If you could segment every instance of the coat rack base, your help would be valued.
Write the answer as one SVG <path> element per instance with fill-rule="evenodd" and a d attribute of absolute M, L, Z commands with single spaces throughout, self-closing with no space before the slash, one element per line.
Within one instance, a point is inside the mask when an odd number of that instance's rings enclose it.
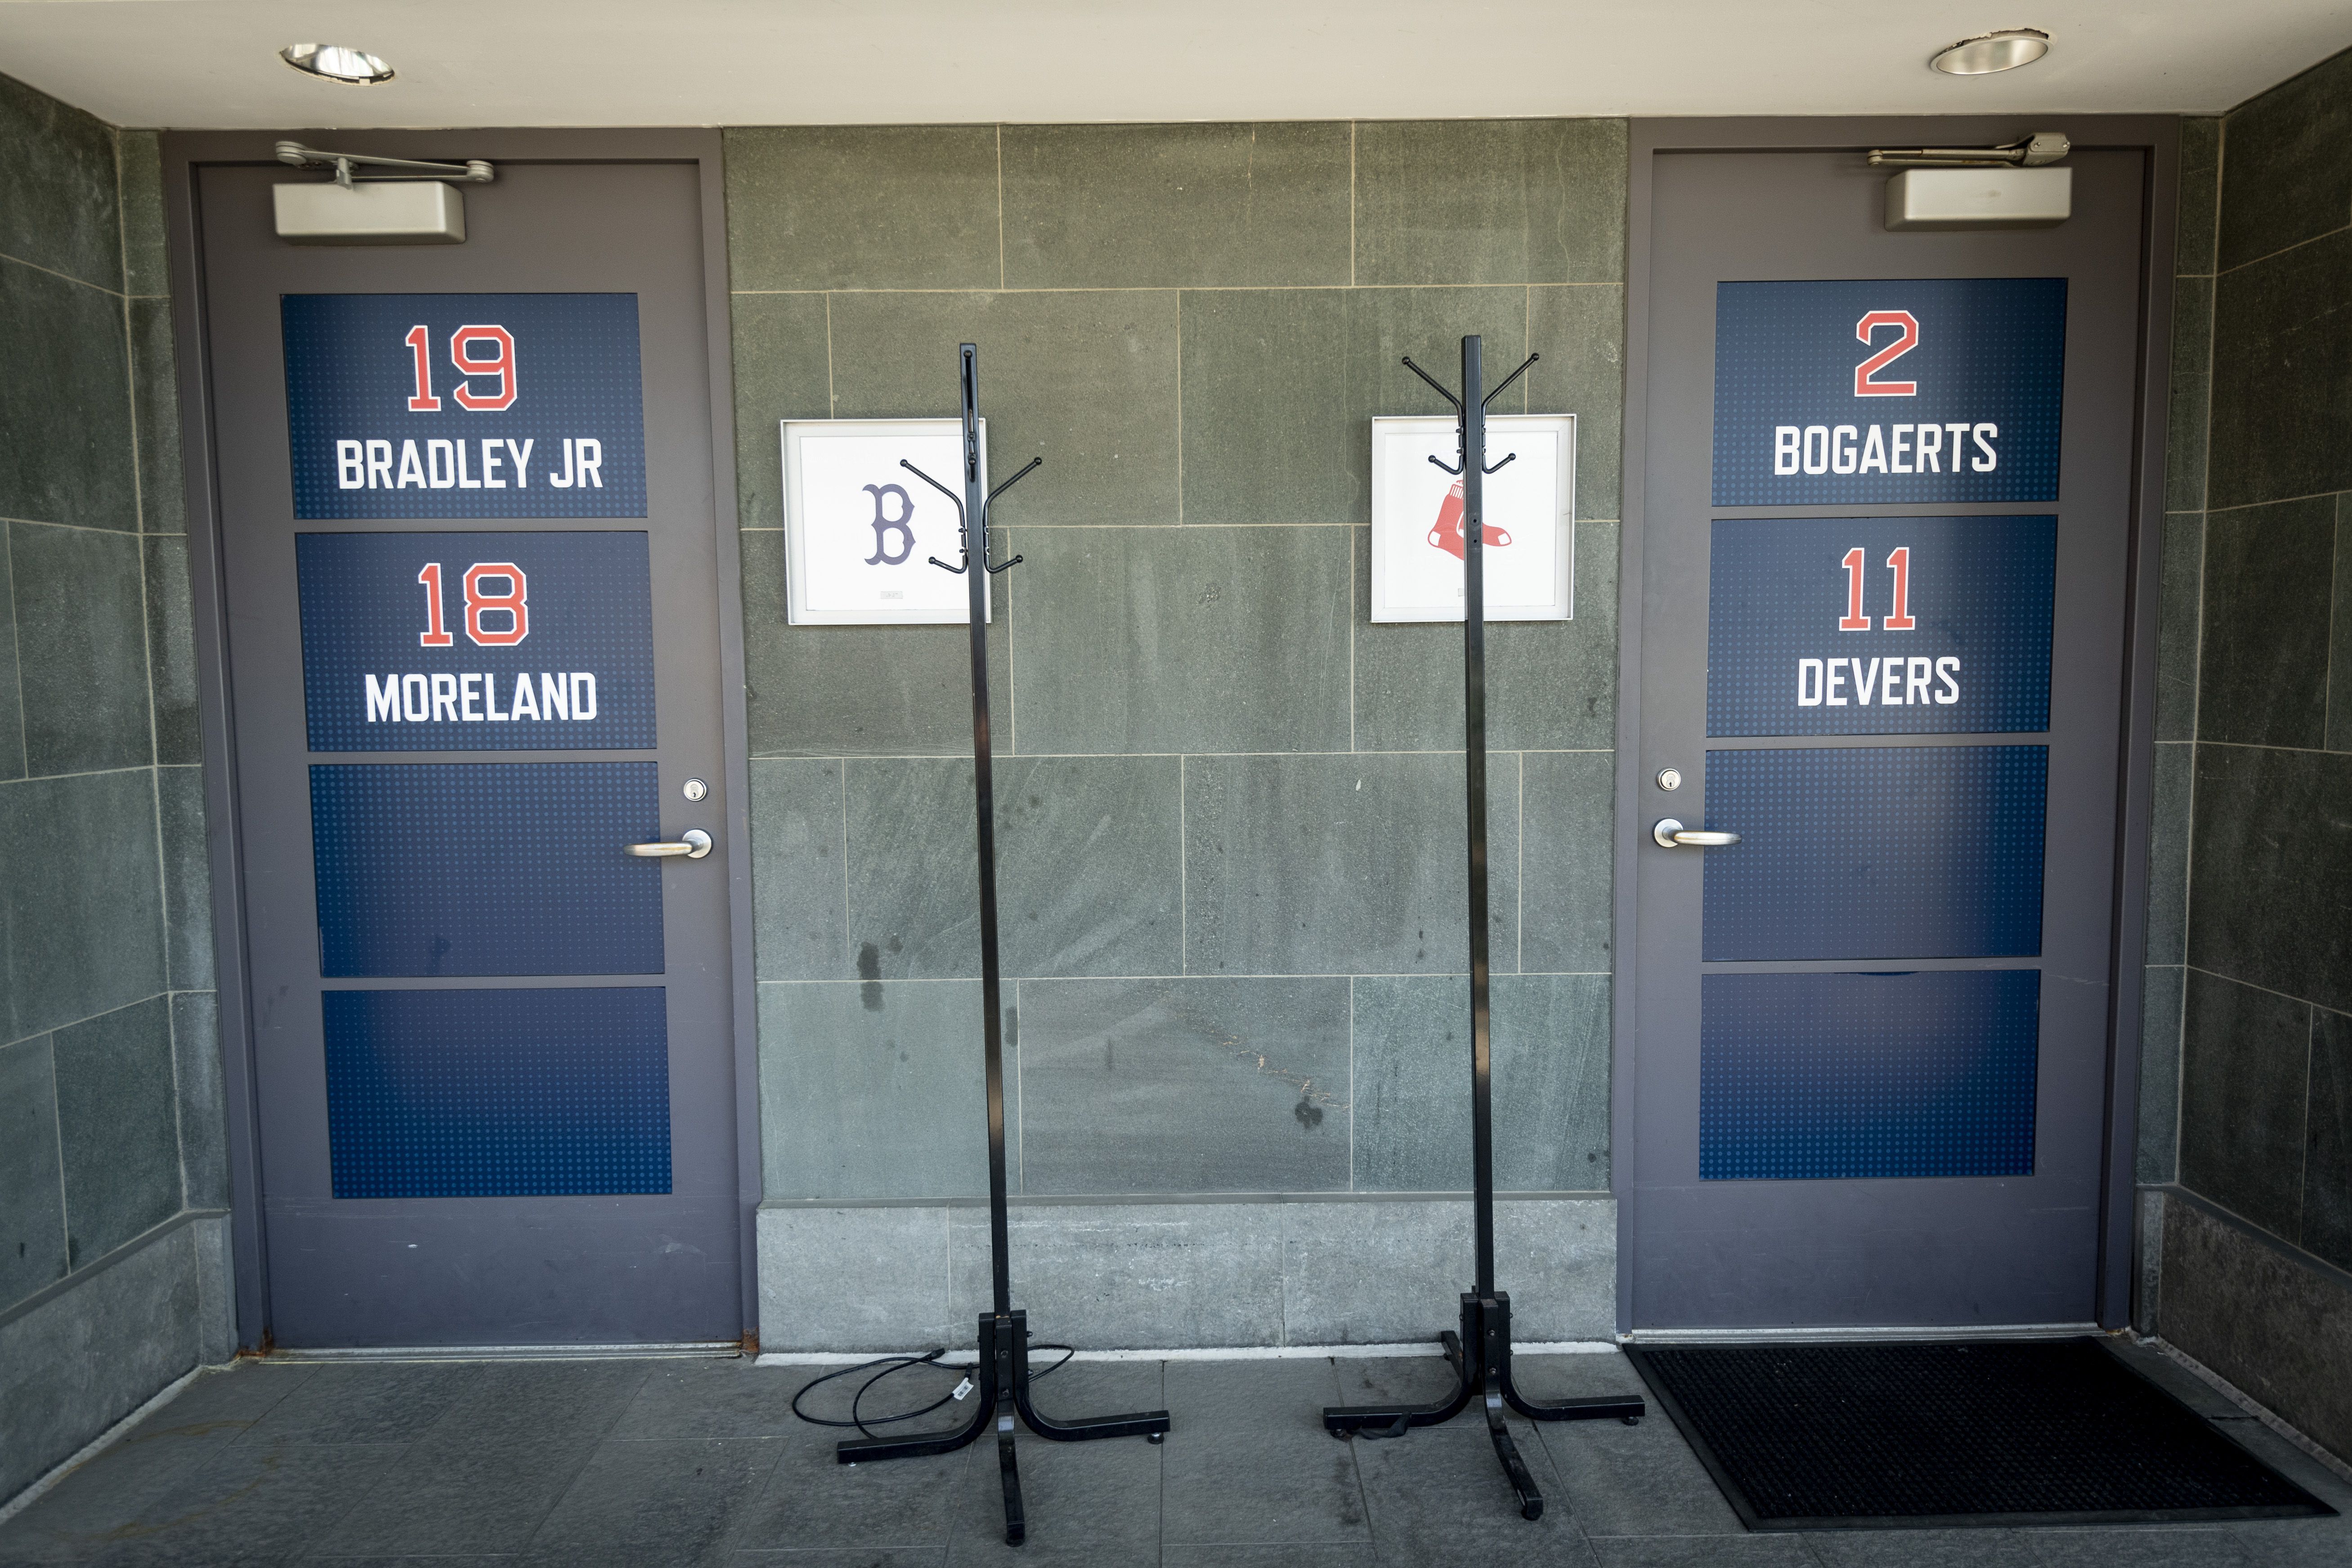
<path fill-rule="evenodd" d="M 1442 1332 L 1438 1338 L 1455 1373 L 1456 1386 L 1450 1395 L 1433 1403 L 1328 1406 L 1323 1413 L 1324 1426 L 1334 1437 L 1397 1437 L 1414 1426 L 1435 1426 L 1455 1417 L 1475 1399 L 1481 1403 L 1496 1455 L 1517 1498 L 1522 1517 L 1532 1521 L 1541 1517 L 1544 1502 L 1539 1491 L 1507 1426 L 1506 1407 L 1535 1421 L 1565 1421 L 1614 1418 L 1634 1425 L 1647 1411 L 1641 1396 L 1588 1396 L 1549 1405 L 1531 1400 L 1516 1389 L 1512 1375 L 1508 1296 L 1498 1291 L 1485 1297 L 1467 1291 L 1461 1296 L 1461 1331 Z"/>
<path fill-rule="evenodd" d="M 1024 1310 L 981 1315 L 978 1321 L 977 1385 L 971 1415 L 962 1427 L 935 1434 L 845 1440 L 837 1445 L 836 1460 L 842 1465 L 946 1454 L 969 1446 L 992 1426 L 996 1433 L 1007 1544 L 1021 1544 L 1025 1537 L 1025 1520 L 1015 1449 L 1016 1426 L 1024 1425 L 1036 1436 L 1052 1441 L 1075 1442 L 1139 1435 L 1160 1444 L 1170 1428 L 1170 1414 L 1163 1410 L 1064 1421 L 1041 1415 L 1030 1398 L 1029 1338 Z"/>

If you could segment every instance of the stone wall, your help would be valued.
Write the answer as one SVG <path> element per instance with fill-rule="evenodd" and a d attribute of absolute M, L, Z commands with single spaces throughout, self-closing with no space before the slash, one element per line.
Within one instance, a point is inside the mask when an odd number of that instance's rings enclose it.
<path fill-rule="evenodd" d="M 225 1239 L 227 1185 L 187 559 L 156 138 L 119 131 L 6 78 L 0 80 L 0 1500 L 14 1493 L 197 1362 L 224 1360 L 232 1349 Z"/>
<path fill-rule="evenodd" d="M 889 1267 L 945 1270 L 956 1205 L 985 1193 L 965 633 L 959 627 L 816 628 L 785 625 L 778 420 L 954 415 L 957 342 L 977 342 L 994 472 L 1046 460 L 1000 508 L 1001 553 L 1027 559 L 997 583 L 994 652 L 1012 1172 L 1022 1251 L 1101 1279 L 1050 1331 L 1080 1343 L 1243 1343 L 1350 1337 L 1351 1324 L 1234 1305 L 1278 1301 L 1320 1225 L 1370 1256 L 1416 1246 L 1469 1184 L 1459 632 L 1367 620 L 1370 417 L 1446 412 L 1398 357 L 1447 370 L 1471 331 L 1498 368 L 1543 354 L 1507 407 L 1580 415 L 1575 620 L 1496 626 L 1491 637 L 1498 1184 L 1554 1199 L 1519 1211 L 1580 1284 L 1522 1287 L 1521 1321 L 1586 1334 L 1611 1328 L 1613 1261 L 1587 1255 L 1608 1214 L 1610 887 L 1626 133 L 1618 121 L 1479 122 L 734 130 L 726 145 L 749 676 L 766 1199 L 761 1229 L 765 1342 L 898 1345 L 938 1336 L 929 1307 L 860 1325 L 812 1321 L 804 1282 Z M 1418 1338 L 1451 1311 L 1452 1282 L 1429 1286 Z M 1173 1274 L 1198 1283 L 1200 1312 L 1169 1306 Z M 968 1323 L 982 1297 L 958 1289 L 948 1319 Z"/>
<path fill-rule="evenodd" d="M 2186 126 L 2160 660 L 2157 798 L 2138 1179 L 2148 1187 L 2142 1235 L 2161 1240 L 2161 1268 L 2144 1268 L 2139 1318 L 2341 1453 L 2352 1453 L 2352 55 L 2340 56 L 2213 121 Z"/>

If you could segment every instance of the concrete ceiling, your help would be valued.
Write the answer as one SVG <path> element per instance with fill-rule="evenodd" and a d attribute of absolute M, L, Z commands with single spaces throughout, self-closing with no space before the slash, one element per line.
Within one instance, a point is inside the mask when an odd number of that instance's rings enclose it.
<path fill-rule="evenodd" d="M 0 0 L 0 69 L 121 125 L 209 128 L 1209 121 L 1336 118 L 2222 110 L 2352 44 L 2350 0 Z M 1927 56 L 1963 37 L 2026 25 L 2053 34 L 2053 52 L 2038 64 L 1998 76 L 1954 79 L 1928 69 Z M 296 40 L 348 44 L 385 57 L 398 79 L 363 89 L 303 78 L 274 57 Z"/>

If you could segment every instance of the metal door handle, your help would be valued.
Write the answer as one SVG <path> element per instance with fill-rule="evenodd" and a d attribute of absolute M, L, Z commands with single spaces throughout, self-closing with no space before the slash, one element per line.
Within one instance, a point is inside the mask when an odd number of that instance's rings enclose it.
<path fill-rule="evenodd" d="M 1717 831 L 1687 830 L 1679 820 L 1669 817 L 1659 820 L 1653 828 L 1654 840 L 1663 847 L 1725 847 L 1740 842 L 1740 834 Z"/>
<path fill-rule="evenodd" d="M 679 842 L 658 842 L 634 844 L 625 847 L 625 852 L 632 857 L 646 858 L 660 858 L 681 857 L 698 859 L 709 855 L 714 842 L 709 833 L 698 828 L 685 830 Z"/>

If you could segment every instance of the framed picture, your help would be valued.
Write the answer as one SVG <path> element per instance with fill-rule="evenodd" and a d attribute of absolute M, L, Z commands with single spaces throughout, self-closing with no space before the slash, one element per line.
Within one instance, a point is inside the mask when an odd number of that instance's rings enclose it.
<path fill-rule="evenodd" d="M 899 464 L 908 460 L 962 499 L 961 422 L 954 418 L 782 421 L 781 426 L 789 624 L 795 625 L 967 624 L 967 579 L 928 563 L 931 556 L 956 565 L 959 561 L 959 506 Z M 986 489 L 986 432 L 982 421 L 982 482 Z"/>
<path fill-rule="evenodd" d="M 1433 457 L 1450 467 L 1455 462 L 1456 422 L 1449 416 L 1376 417 L 1371 422 L 1371 622 L 1458 622 L 1464 616 L 1463 479 L 1432 464 Z M 1485 478 L 1483 548 L 1486 618 L 1491 621 L 1572 619 L 1576 416 L 1570 415 L 1490 416 L 1486 422 L 1488 458 L 1506 465 Z"/>

